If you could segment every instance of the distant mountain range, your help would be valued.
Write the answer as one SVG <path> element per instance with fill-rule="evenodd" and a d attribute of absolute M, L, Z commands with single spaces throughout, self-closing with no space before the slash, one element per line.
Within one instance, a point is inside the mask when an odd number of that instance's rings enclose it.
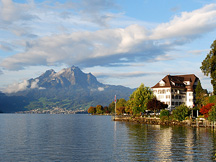
<path fill-rule="evenodd" d="M 122 86 L 106 85 L 101 83 L 97 81 L 96 77 L 90 73 L 87 74 L 82 72 L 78 67 L 72 66 L 73 67 L 63 69 L 57 73 L 53 70 L 48 70 L 44 73 L 38 77 L 28 80 L 28 84 L 25 90 L 20 91 L 8 94 L 0 93 L 0 112 L 12 112 L 30 110 L 40 108 L 44 109 L 56 107 L 64 108 L 70 110 L 76 110 L 78 109 L 83 110 L 87 110 L 91 106 L 95 106 L 99 104 L 104 106 L 108 106 L 113 100 L 115 94 L 119 98 L 123 98 L 128 99 L 130 95 L 135 90 Z"/>

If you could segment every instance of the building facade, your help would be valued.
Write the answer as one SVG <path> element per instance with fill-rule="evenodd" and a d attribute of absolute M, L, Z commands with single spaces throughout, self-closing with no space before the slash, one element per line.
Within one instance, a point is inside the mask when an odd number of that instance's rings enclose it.
<path fill-rule="evenodd" d="M 183 103 L 187 106 L 191 108 L 193 108 L 195 104 L 195 89 L 199 80 L 200 79 L 193 74 L 188 74 L 190 75 L 167 75 L 154 86 L 152 87 L 154 95 L 155 95 L 158 100 L 168 105 L 168 108 L 171 110 L 180 105 Z"/>

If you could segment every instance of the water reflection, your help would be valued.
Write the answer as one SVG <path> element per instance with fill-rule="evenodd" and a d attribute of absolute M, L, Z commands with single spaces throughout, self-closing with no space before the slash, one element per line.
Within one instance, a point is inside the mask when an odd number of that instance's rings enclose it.
<path fill-rule="evenodd" d="M 216 130 L 202 128 L 172 127 L 153 125 L 138 124 L 123 122 L 117 122 L 111 121 L 111 117 L 107 116 L 73 115 L 33 115 L 27 114 L 23 115 L 19 114 L 4 114 L 0 116 L 0 161 L 71 161 L 129 161 L 212 161 L 215 159 L 216 147 Z"/>
<path fill-rule="evenodd" d="M 212 161 L 215 157 L 216 150 L 215 135 L 211 129 L 207 128 L 200 128 L 178 127 L 174 127 L 147 125 L 134 124 L 130 123 L 125 124 L 128 129 L 128 135 L 130 146 L 128 153 L 134 161 Z"/>

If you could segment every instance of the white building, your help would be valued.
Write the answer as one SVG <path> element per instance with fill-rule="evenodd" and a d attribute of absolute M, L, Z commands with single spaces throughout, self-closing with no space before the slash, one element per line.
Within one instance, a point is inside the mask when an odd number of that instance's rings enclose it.
<path fill-rule="evenodd" d="M 195 89 L 197 84 L 199 80 L 200 79 L 193 74 L 188 74 L 190 75 L 167 75 L 154 86 L 152 87 L 154 95 L 155 95 L 158 100 L 166 104 L 167 104 L 169 109 L 172 109 L 182 104 L 183 103 L 185 103 L 185 105 L 191 108 L 193 108 L 195 104 Z"/>

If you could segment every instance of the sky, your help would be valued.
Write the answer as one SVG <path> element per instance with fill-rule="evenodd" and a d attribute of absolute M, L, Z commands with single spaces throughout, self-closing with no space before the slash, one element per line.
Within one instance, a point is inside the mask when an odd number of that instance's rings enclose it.
<path fill-rule="evenodd" d="M 132 88 L 136 88 L 143 82 L 145 86 L 152 87 L 167 75 L 195 74 L 201 81 L 202 86 L 209 91 L 213 91 L 209 76 L 204 76 L 200 68 L 202 62 L 210 50 L 210 46 L 216 38 L 216 0 L 110 0 L 0 0 L 0 89 L 6 93 L 9 88 L 17 89 L 29 79 L 37 77 L 47 70 L 52 69 L 59 71 L 64 68 L 76 66 L 86 73 L 90 72 L 97 77 L 98 81 L 106 84 L 126 86 Z"/>

